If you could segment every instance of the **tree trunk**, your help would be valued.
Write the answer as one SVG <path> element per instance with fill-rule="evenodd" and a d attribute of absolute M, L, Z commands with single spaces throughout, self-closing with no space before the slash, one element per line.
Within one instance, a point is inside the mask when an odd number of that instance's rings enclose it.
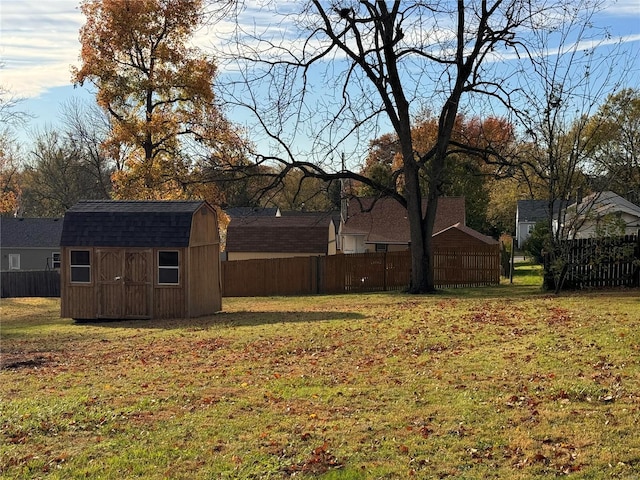
<path fill-rule="evenodd" d="M 410 246 L 412 265 L 409 292 L 415 294 L 432 292 L 435 290 L 433 274 L 431 266 L 432 253 L 431 249 L 432 241 L 426 230 L 422 215 L 422 198 L 420 190 L 418 167 L 412 157 L 410 161 L 405 161 L 404 169 L 405 181 L 405 196 L 407 203 L 407 213 L 410 229 Z"/>

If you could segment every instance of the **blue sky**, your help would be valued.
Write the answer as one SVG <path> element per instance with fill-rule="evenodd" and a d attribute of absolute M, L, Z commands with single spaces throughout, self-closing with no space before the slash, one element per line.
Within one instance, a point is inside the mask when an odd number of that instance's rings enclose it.
<path fill-rule="evenodd" d="M 74 88 L 70 82 L 70 66 L 79 64 L 79 51 L 78 32 L 84 20 L 79 10 L 79 0 L 0 0 L 0 62 L 4 65 L 0 72 L 0 84 L 11 91 L 16 96 L 25 98 L 19 107 L 33 116 L 26 127 L 25 131 L 35 130 L 45 125 L 56 125 L 62 105 L 71 98 L 91 101 L 93 97 L 86 88 Z M 640 0 L 608 0 L 608 6 L 598 19 L 602 26 L 610 26 L 614 37 L 623 37 L 626 46 L 636 57 L 640 56 Z M 203 31 L 194 42 L 205 49 L 213 43 L 215 35 Z M 247 21 L 266 24 L 269 18 L 257 18 L 263 13 L 260 9 L 250 8 L 247 14 L 251 16 Z M 216 27 L 219 33 L 232 27 L 220 22 Z M 634 81 L 634 87 L 640 87 L 640 71 Z"/>

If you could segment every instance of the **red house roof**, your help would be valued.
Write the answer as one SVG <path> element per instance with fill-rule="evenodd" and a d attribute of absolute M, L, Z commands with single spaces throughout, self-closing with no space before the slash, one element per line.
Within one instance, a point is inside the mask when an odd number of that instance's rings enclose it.
<path fill-rule="evenodd" d="M 349 200 L 348 217 L 342 228 L 342 234 L 351 235 L 365 235 L 365 243 L 409 244 L 410 240 L 410 232 L 406 209 L 398 202 L 391 198 L 376 199 L 369 197 Z M 464 197 L 439 197 L 436 219 L 433 231 L 435 233 L 458 223 L 465 225 L 466 221 Z M 423 214 L 426 209 L 426 202 L 423 202 Z"/>

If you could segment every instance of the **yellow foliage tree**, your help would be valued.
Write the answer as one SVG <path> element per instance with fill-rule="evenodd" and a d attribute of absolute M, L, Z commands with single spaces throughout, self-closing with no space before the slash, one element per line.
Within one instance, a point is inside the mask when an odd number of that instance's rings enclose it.
<path fill-rule="evenodd" d="M 111 116 L 113 123 L 109 138 L 102 146 L 116 158 L 126 145 L 128 154 L 120 169 L 113 176 L 115 198 L 184 198 L 190 195 L 190 185 L 197 181 L 191 176 L 194 161 L 185 146 L 187 140 L 195 140 L 201 148 L 216 148 L 221 143 L 236 142 L 231 149 L 235 151 L 243 142 L 216 105 L 213 84 L 216 73 L 216 62 L 197 48 L 189 46 L 189 41 L 203 20 L 204 0 L 84 0 L 80 6 L 87 20 L 80 33 L 82 67 L 73 70 L 73 80 L 78 86 L 90 81 L 97 88 L 97 103 Z"/>

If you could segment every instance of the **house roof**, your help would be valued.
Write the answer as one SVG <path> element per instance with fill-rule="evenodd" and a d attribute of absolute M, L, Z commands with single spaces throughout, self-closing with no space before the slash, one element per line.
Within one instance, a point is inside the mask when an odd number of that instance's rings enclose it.
<path fill-rule="evenodd" d="M 347 219 L 342 228 L 342 234 L 353 235 L 365 235 L 365 243 L 409 244 L 410 240 L 410 232 L 406 209 L 398 202 L 391 198 L 376 199 L 372 197 L 354 199 L 349 202 Z M 435 223 L 433 231 L 438 232 L 452 225 L 459 223 L 463 225 L 466 223 L 465 208 L 465 197 L 439 197 Z M 426 202 L 423 202 L 423 213 L 426 209 Z"/>
<path fill-rule="evenodd" d="M 227 228 L 226 252 L 266 252 L 309 253 L 328 253 L 329 229 L 332 220 L 330 214 L 324 213 L 308 214 L 302 215 L 289 214 L 278 217 L 256 216 L 240 218 L 233 218 Z"/>
<path fill-rule="evenodd" d="M 621 212 L 629 214 L 633 216 L 640 217 L 640 207 L 632 203 L 611 191 L 603 191 L 594 193 L 584 198 L 577 206 L 577 210 L 579 214 L 583 214 L 587 212 L 591 212 L 599 217 L 611 213 Z"/>
<path fill-rule="evenodd" d="M 439 231 L 433 235 L 435 237 L 448 231 L 455 229 L 460 231 L 489 245 L 496 245 L 500 242 L 489 236 L 484 235 L 469 227 L 460 223 L 457 223 L 440 231 Z"/>
<path fill-rule="evenodd" d="M 250 216 L 276 216 L 278 211 L 278 207 L 231 207 L 226 209 L 225 208 L 225 213 L 231 218 L 238 218 Z"/>
<path fill-rule="evenodd" d="M 200 201 L 132 201 L 86 200 L 78 203 L 66 212 L 65 216 L 60 244 L 64 246 L 142 247 L 185 247 L 189 245 L 192 216 L 206 202 Z"/>
<path fill-rule="evenodd" d="M 5 248 L 58 248 L 60 244 L 60 240 L 63 226 L 63 221 L 59 218 L 16 218 L 0 217 L 0 247 Z"/>
<path fill-rule="evenodd" d="M 518 200 L 517 204 L 518 216 L 518 222 L 530 222 L 534 223 L 545 220 L 548 220 L 549 216 L 549 202 L 546 200 Z M 561 208 L 564 208 L 572 203 L 571 201 L 565 201 L 555 200 L 553 203 L 553 211 L 554 217 Z"/>
<path fill-rule="evenodd" d="M 518 220 L 521 222 L 536 222 L 548 219 L 548 201 L 544 200 L 518 200 L 517 204 L 518 216 Z"/>

